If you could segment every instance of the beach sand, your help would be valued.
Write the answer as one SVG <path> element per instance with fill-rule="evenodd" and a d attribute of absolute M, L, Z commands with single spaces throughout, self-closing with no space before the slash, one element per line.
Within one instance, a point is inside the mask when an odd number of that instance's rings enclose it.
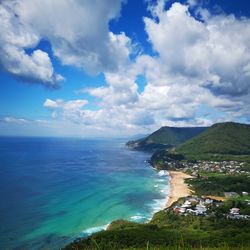
<path fill-rule="evenodd" d="M 171 178 L 170 181 L 170 187 L 171 189 L 167 204 L 166 203 L 166 208 L 171 206 L 174 202 L 178 200 L 179 198 L 191 195 L 192 191 L 184 181 L 185 179 L 190 178 L 194 178 L 194 177 L 182 172 L 176 171 L 169 171 L 169 174 Z"/>

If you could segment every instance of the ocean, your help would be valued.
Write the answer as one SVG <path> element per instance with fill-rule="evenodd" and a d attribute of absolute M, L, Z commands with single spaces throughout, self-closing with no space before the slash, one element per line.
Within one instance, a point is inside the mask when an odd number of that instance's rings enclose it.
<path fill-rule="evenodd" d="M 102 140 L 93 140 L 65 138 L 47 138 L 1 137 L 0 143 L 0 249 L 58 249 L 78 237 L 85 237 L 92 233 L 106 228 L 111 221 L 118 219 L 127 219 L 132 221 L 145 222 L 149 220 L 155 212 L 164 207 L 169 190 L 168 175 L 163 171 L 158 172 L 150 167 L 146 160 L 150 159 L 150 154 L 126 149 L 125 144 L 126 140 L 122 139 Z"/>

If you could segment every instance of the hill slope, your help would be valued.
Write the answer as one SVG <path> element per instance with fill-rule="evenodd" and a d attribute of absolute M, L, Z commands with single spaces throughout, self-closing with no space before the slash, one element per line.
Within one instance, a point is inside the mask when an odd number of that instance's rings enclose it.
<path fill-rule="evenodd" d="M 154 132 L 145 138 L 133 141 L 129 141 L 126 145 L 131 148 L 141 150 L 151 150 L 167 148 L 172 147 L 178 145 L 199 134 L 207 129 L 208 128 L 202 127 L 169 127 L 165 126 Z"/>
<path fill-rule="evenodd" d="M 215 124 L 202 133 L 195 137 L 176 147 L 176 151 L 184 155 L 191 155 L 210 154 L 214 154 L 245 155 L 250 155 L 250 125 L 230 122 L 222 123 Z"/>

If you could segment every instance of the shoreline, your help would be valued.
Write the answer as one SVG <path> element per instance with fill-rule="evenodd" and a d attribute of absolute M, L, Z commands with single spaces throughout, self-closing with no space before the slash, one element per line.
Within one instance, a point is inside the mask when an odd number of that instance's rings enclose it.
<path fill-rule="evenodd" d="M 170 193 L 168 197 L 167 204 L 166 202 L 165 208 L 166 208 L 170 207 L 173 203 L 177 201 L 179 198 L 188 196 L 192 194 L 192 190 L 190 188 L 184 181 L 185 179 L 190 178 L 194 178 L 194 177 L 185 173 L 178 171 L 167 171 L 169 172 L 170 180 Z"/>

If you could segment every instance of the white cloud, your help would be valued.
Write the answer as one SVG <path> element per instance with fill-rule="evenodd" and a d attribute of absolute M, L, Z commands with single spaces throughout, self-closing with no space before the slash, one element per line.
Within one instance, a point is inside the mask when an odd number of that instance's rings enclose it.
<path fill-rule="evenodd" d="M 106 82 L 109 85 L 106 87 L 93 88 L 83 89 L 82 92 L 88 93 L 93 96 L 97 97 L 101 99 L 101 105 L 103 106 L 122 105 L 127 105 L 135 103 L 138 99 L 137 86 L 135 82 L 135 78 L 136 76 L 131 73 L 128 68 L 133 66 L 131 65 L 128 67 L 126 67 L 119 71 L 115 73 L 106 73 L 104 74 Z M 125 71 L 123 70 L 126 69 Z"/>
<path fill-rule="evenodd" d="M 249 88 L 249 70 L 250 47 L 249 43 L 250 21 L 246 19 L 238 19 L 233 16 L 220 15 L 213 17 L 206 14 L 206 20 L 202 22 L 198 20 L 189 13 L 188 6 L 176 3 L 168 10 L 164 10 L 165 1 L 159 1 L 159 5 L 151 8 L 154 18 L 145 18 L 145 28 L 151 43 L 159 56 L 142 55 L 137 57 L 136 62 L 124 67 L 124 69 L 112 74 L 104 74 L 108 87 L 88 89 L 88 93 L 101 99 L 102 114 L 101 119 L 107 119 L 111 123 L 126 127 L 135 128 L 144 125 L 149 128 L 156 125 L 160 126 L 165 124 L 180 125 L 206 125 L 224 119 L 236 119 L 249 113 L 250 104 L 247 100 Z M 211 108 L 210 118 L 197 117 L 197 111 L 202 104 Z M 138 75 L 144 75 L 147 82 L 143 92 L 139 93 L 135 82 Z M 126 89 L 126 98 L 122 95 Z M 236 35 L 238 30 L 242 36 Z M 213 119 L 213 114 L 218 113 Z M 217 117 L 220 112 L 221 117 Z"/>
<path fill-rule="evenodd" d="M 46 99 L 43 105 L 45 106 L 43 107 L 50 109 L 54 109 L 61 108 L 65 110 L 76 110 L 80 109 L 85 106 L 88 102 L 87 100 L 79 99 L 67 101 L 60 99 L 55 100 L 55 101 L 50 99 Z"/>
<path fill-rule="evenodd" d="M 116 68 L 119 62 L 127 59 L 127 53 L 126 46 L 129 40 L 123 33 L 119 35 L 115 35 L 109 31 L 108 25 L 110 20 L 117 17 L 119 13 L 121 5 L 121 1 L 113 0 L 99 0 L 95 2 L 88 0 L 85 1 L 77 0 L 72 1 L 68 0 L 55 1 L 45 0 L 22 0 L 12 6 L 22 22 L 30 26 L 34 27 L 36 32 L 42 37 L 50 41 L 54 54 L 61 60 L 63 64 L 72 65 L 83 68 L 89 72 L 94 73 L 105 70 L 111 70 Z"/>
<path fill-rule="evenodd" d="M 16 76 L 16 77 L 20 77 L 33 82 L 41 82 L 48 85 L 52 86 L 56 85 L 58 80 L 62 80 L 62 76 L 55 73 L 50 59 L 47 53 L 40 50 L 36 50 L 30 55 L 25 52 L 25 49 L 35 47 L 39 40 L 39 35 L 35 32 L 32 31 L 30 26 L 22 24 L 18 19 L 12 9 L 7 5 L 5 0 L 0 3 L 0 31 L 1 35 L 0 40 L 0 64 L 4 70 Z M 14 3 L 12 1 L 8 3 Z"/>
<path fill-rule="evenodd" d="M 54 100 L 48 99 L 46 99 L 43 105 L 43 106 L 51 111 L 51 117 L 55 119 L 59 117 L 59 118 L 63 118 L 65 120 L 69 120 L 78 123 L 79 121 L 79 117 L 82 117 L 83 110 L 81 109 L 88 104 L 87 100 L 80 99 L 65 101 L 61 99 Z"/>
<path fill-rule="evenodd" d="M 88 101 L 86 100 L 72 100 L 74 101 L 69 101 L 65 103 L 63 108 L 66 110 L 71 110 L 80 109 L 88 103 Z"/>
<path fill-rule="evenodd" d="M 62 103 L 63 105 L 63 100 L 58 100 L 54 101 L 50 99 L 46 99 L 46 100 L 43 105 L 45 108 L 51 109 L 55 109 L 61 107 Z"/>
<path fill-rule="evenodd" d="M 233 96 L 247 94 L 250 87 L 250 80 L 248 68 L 250 60 L 250 19 L 238 19 L 231 15 L 227 16 L 223 15 L 211 16 L 203 22 L 196 19 L 188 13 L 188 7 L 179 3 L 174 3 L 170 9 L 166 11 L 162 10 L 158 17 L 159 21 L 149 18 L 145 18 L 146 31 L 154 48 L 159 54 L 159 59 L 171 74 L 180 74 L 187 77 L 191 82 L 193 78 L 200 80 L 200 83 L 212 90 L 215 95 L 223 94 Z"/>
<path fill-rule="evenodd" d="M 25 124 L 29 123 L 29 121 L 25 119 L 21 118 L 9 117 L 4 117 L 4 118 L 0 120 L 1 121 L 5 123 L 9 123 L 12 124 L 10 123 L 17 124 Z"/>
<path fill-rule="evenodd" d="M 45 0 L 39 14 L 31 2 L 27 0 L 23 0 L 15 9 L 24 23 L 29 24 L 35 20 L 34 25 L 38 31 L 38 36 L 45 37 L 51 42 L 54 53 L 63 63 L 75 65 L 92 73 L 103 71 L 105 82 L 102 87 L 92 88 L 84 88 L 77 93 L 83 92 L 95 97 L 97 101 L 97 109 L 88 110 L 87 100 L 80 99 L 67 101 L 60 99 L 55 100 L 47 99 L 44 103 L 44 107 L 50 110 L 54 121 L 73 124 L 79 126 L 81 133 L 85 129 L 105 132 L 105 134 L 118 133 L 146 132 L 164 125 L 176 126 L 188 126 L 192 125 L 203 126 L 209 125 L 215 122 L 249 116 L 250 104 L 250 20 L 223 14 L 212 16 L 207 9 L 198 9 L 203 18 L 202 21 L 189 13 L 189 6 L 175 3 L 167 10 L 163 9 L 166 1 L 159 1 L 157 5 L 150 6 L 152 17 L 144 18 L 146 31 L 156 55 L 138 55 L 134 61 L 129 60 L 132 47 L 131 40 L 123 33 L 116 35 L 108 31 L 108 21 L 118 15 L 121 3 L 110 1 L 105 4 L 99 3 L 102 8 L 94 9 L 94 5 L 87 1 L 73 1 L 70 9 L 76 12 L 68 12 L 69 0 L 54 2 Z M 136 82 L 138 75 L 144 76 L 146 84 L 141 90 Z M 23 40 L 16 40 L 17 44 L 31 43 L 35 38 Z M 57 9 L 56 15 L 52 16 L 47 13 L 49 9 Z M 63 33 L 60 24 L 61 20 L 67 20 Z M 195 7 L 196 1 L 190 0 L 189 4 Z M 25 12 L 28 3 L 32 11 Z M 92 25 L 86 26 L 87 18 Z M 49 75 L 46 70 L 42 75 Z M 38 0 L 33 1 L 38 5 Z M 202 111 L 201 106 L 206 107 Z"/>
<path fill-rule="evenodd" d="M 54 72 L 53 66 L 48 54 L 40 50 L 35 50 L 31 55 L 27 53 L 25 49 L 30 48 L 35 48 L 42 38 L 50 42 L 54 54 L 64 65 L 72 65 L 83 69 L 89 73 L 94 74 L 104 71 L 115 71 L 121 66 L 129 61 L 129 55 L 132 48 L 130 39 L 123 33 L 119 34 L 115 34 L 109 31 L 109 21 L 119 16 L 122 0 L 99 0 L 94 2 L 90 0 L 83 1 L 79 0 L 62 0 L 58 1 L 42 0 L 14 0 L 10 1 L 4 0 L 0 2 L 0 30 L 1 34 L 0 63 L 5 70 L 19 77 L 36 82 L 40 82 L 49 85 L 54 85 L 59 81 L 63 80 L 63 77 Z"/>

